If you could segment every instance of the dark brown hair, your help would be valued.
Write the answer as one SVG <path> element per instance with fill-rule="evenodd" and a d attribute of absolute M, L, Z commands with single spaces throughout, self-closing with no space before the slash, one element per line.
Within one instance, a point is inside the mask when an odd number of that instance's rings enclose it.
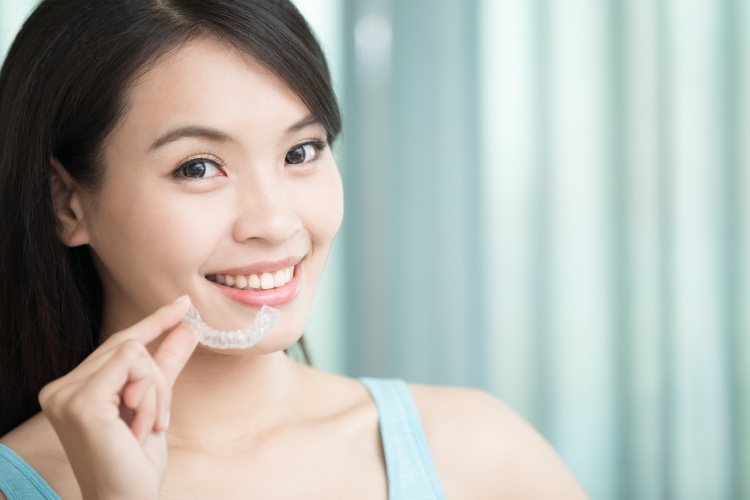
<path fill-rule="evenodd" d="M 248 54 L 283 80 L 301 99 L 324 127 L 332 143 L 341 129 L 340 115 L 323 53 L 305 20 L 288 0 L 44 0 L 30 16 L 10 48 L 0 74 L 0 436 L 40 410 L 36 396 L 43 385 L 69 372 L 94 350 L 99 335 L 102 304 L 101 286 L 87 247 L 68 248 L 58 239 L 57 222 L 50 191 L 50 159 L 56 156 L 78 183 L 95 192 L 103 176 L 103 143 L 126 111 L 125 95 L 130 83 L 167 51 L 198 37 L 214 36 Z M 303 343 L 303 356 L 309 362 Z"/>

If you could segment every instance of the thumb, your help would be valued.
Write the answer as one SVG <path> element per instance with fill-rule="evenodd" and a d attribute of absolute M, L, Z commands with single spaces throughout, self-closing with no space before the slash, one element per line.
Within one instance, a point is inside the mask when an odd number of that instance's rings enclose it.
<path fill-rule="evenodd" d="M 153 359 L 162 372 L 169 386 L 171 387 L 191 356 L 198 343 L 197 339 L 188 325 L 181 324 L 168 334 L 153 354 Z"/>

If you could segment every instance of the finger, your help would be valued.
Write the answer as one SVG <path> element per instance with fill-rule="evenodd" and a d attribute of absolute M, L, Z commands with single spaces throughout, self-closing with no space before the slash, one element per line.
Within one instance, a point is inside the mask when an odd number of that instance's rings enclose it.
<path fill-rule="evenodd" d="M 86 381 L 82 390 L 90 393 L 98 401 L 115 396 L 119 402 L 121 393 L 129 382 L 150 378 L 154 379 L 155 365 L 144 345 L 136 340 L 130 340 L 121 344 L 106 363 Z"/>
<path fill-rule="evenodd" d="M 143 403 L 144 399 L 152 389 L 156 389 L 155 423 L 153 420 L 151 423 L 155 430 L 166 430 L 166 426 L 160 418 L 164 416 L 169 407 L 171 399 L 171 389 L 158 366 L 152 361 L 153 368 L 149 376 L 141 379 L 128 382 L 122 392 L 122 401 L 125 407 L 137 412 Z M 138 428 L 138 432 L 142 431 Z"/>
<path fill-rule="evenodd" d="M 127 407 L 134 410 L 140 405 L 142 400 L 152 383 L 153 383 L 150 377 L 128 382 L 122 392 L 122 402 Z"/>
<path fill-rule="evenodd" d="M 120 333 L 122 337 L 131 338 L 137 338 L 145 344 L 147 344 L 154 340 L 166 331 L 178 324 L 187 312 L 190 306 L 190 297 L 186 295 L 179 298 L 172 303 L 162 307 L 152 314 L 129 328 Z"/>
<path fill-rule="evenodd" d="M 168 426 L 168 414 L 171 404 L 171 388 L 196 347 L 198 342 L 189 327 L 185 325 L 181 325 L 171 332 L 162 342 L 154 353 L 153 358 L 163 377 L 169 389 L 164 398 L 159 398 L 157 411 L 159 416 L 157 430 L 166 430 Z"/>
<path fill-rule="evenodd" d="M 161 371 L 169 385 L 172 386 L 198 344 L 198 340 L 187 325 L 180 325 L 163 340 L 153 355 L 154 361 Z"/>
<path fill-rule="evenodd" d="M 117 350 L 122 342 L 134 338 L 139 339 L 143 344 L 147 344 L 172 327 L 182 319 L 190 306 L 190 297 L 186 295 L 163 307 L 134 325 L 110 337 L 84 360 L 72 372 L 67 375 L 70 379 L 81 380 L 87 379 L 105 365 Z"/>
<path fill-rule="evenodd" d="M 39 397 L 40 405 L 43 411 L 48 417 L 57 416 L 70 411 L 70 407 L 69 402 L 76 393 L 80 392 L 83 384 L 75 381 L 71 382 L 64 379 L 58 379 L 58 380 L 45 386 L 40 393 Z"/>
<path fill-rule="evenodd" d="M 144 345 L 140 341 L 133 339 L 126 339 L 123 343 L 122 339 L 119 343 L 112 343 L 111 345 L 103 344 L 100 348 L 96 350 L 72 371 L 63 377 L 67 383 L 84 383 L 96 373 L 105 365 L 109 363 L 112 358 L 118 351 L 125 342 L 136 342 L 140 345 Z"/>
<path fill-rule="evenodd" d="M 166 430 L 168 426 L 168 421 L 163 418 L 166 412 L 162 408 L 168 408 L 171 400 L 171 389 L 160 370 L 154 362 L 154 374 L 155 372 L 154 385 L 155 397 L 153 409 L 153 417 L 148 419 L 144 439 L 152 430 L 157 432 Z M 147 393 L 146 397 L 151 397 Z"/>
<path fill-rule="evenodd" d="M 74 369 L 66 375 L 57 380 L 68 383 L 84 381 L 88 379 L 105 365 L 117 351 L 120 343 L 110 342 L 109 338 L 107 341 L 96 349 L 87 357 Z"/>
<path fill-rule="evenodd" d="M 190 306 L 190 298 L 186 295 L 161 308 L 151 315 L 127 329 L 117 334 L 111 336 L 93 352 L 72 372 L 68 376 L 73 379 L 83 380 L 88 378 L 106 364 L 124 340 L 131 338 L 138 338 L 142 343 L 147 344 L 172 327 L 182 319 Z"/>
<path fill-rule="evenodd" d="M 157 415 L 157 393 L 155 385 L 151 384 L 148 388 L 138 407 L 134 411 L 134 415 L 130 423 L 131 430 L 138 441 L 142 443 L 146 435 L 153 430 Z"/>

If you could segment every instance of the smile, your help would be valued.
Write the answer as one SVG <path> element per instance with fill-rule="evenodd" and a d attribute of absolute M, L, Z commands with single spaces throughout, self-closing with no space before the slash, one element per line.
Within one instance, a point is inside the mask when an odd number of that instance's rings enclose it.
<path fill-rule="evenodd" d="M 254 273 L 246 275 L 242 274 L 234 275 L 215 274 L 206 276 L 207 279 L 224 286 L 234 288 L 240 290 L 269 290 L 282 287 L 289 283 L 292 279 L 294 275 L 294 266 L 290 266 L 274 273 L 267 272 L 259 274 Z"/>
<path fill-rule="evenodd" d="M 254 264 L 243 268 L 229 269 L 204 276 L 217 290 L 232 300 L 246 306 L 259 307 L 266 305 L 270 307 L 277 307 L 285 305 L 295 299 L 300 290 L 302 282 L 302 257 L 292 257 L 278 261 Z"/>

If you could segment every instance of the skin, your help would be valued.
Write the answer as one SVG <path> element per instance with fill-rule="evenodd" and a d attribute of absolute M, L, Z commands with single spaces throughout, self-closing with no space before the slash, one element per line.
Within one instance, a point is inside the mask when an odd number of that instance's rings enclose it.
<path fill-rule="evenodd" d="M 69 245 L 90 244 L 105 291 L 101 347 L 69 375 L 47 385 L 40 396 L 43 411 L 0 440 L 32 465 L 62 498 L 232 498 L 387 499 L 386 473 L 375 405 L 359 381 L 315 370 L 290 360 L 282 351 L 301 336 L 314 292 L 344 212 L 340 175 L 328 147 L 314 160 L 300 167 L 284 164 L 285 155 L 296 146 L 326 135 L 318 123 L 287 134 L 288 129 L 310 114 L 302 102 L 284 83 L 247 56 L 217 41 L 205 39 L 191 43 L 170 54 L 130 89 L 128 114 L 106 142 L 107 178 L 96 196 L 79 188 L 53 161 L 52 192 L 62 225 L 60 237 Z M 447 498 L 586 498 L 583 492 L 551 448 L 530 426 L 494 397 L 479 390 L 410 385 Z M 187 327 L 177 325 L 189 302 L 170 303 L 186 293 L 208 323 L 226 330 L 249 325 L 258 310 L 229 300 L 204 278 L 212 271 L 303 254 L 301 293 L 281 307 L 281 318 L 271 333 L 248 351 L 217 351 L 197 345 Z M 167 131 L 186 124 L 210 125 L 234 139 L 226 141 L 184 137 L 152 152 L 149 146 Z M 218 162 L 209 179 L 177 179 L 171 174 L 182 162 L 197 155 Z M 120 393 L 130 413 L 119 415 Z"/>

